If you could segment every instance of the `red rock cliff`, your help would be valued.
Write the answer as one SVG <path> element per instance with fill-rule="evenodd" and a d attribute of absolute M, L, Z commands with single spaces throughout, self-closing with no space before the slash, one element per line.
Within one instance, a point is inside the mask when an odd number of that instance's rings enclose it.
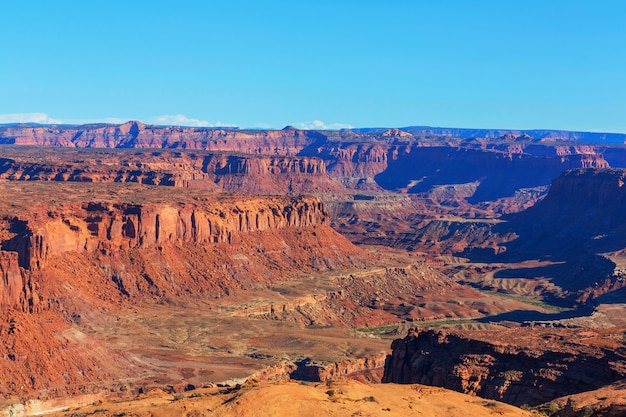
<path fill-rule="evenodd" d="M 132 121 L 119 125 L 45 126 L 34 127 L 26 125 L 5 127 L 0 132 L 0 143 L 22 145 L 39 145 L 67 147 L 116 148 L 173 148 L 239 152 L 253 154 L 284 155 L 294 155 L 314 141 L 319 134 L 295 129 L 275 131 L 265 131 L 255 130 L 249 131 L 171 126 L 150 126 L 137 121 Z"/>
<path fill-rule="evenodd" d="M 242 232 L 250 232 L 291 227 L 305 227 L 328 222 L 326 213 L 321 201 L 311 197 L 286 198 L 268 197 L 235 202 L 212 204 L 126 204 L 88 203 L 80 205 L 67 205 L 41 216 L 29 215 L 9 219 L 9 223 L 21 226 L 20 232 L 2 242 L 2 249 L 19 252 L 19 264 L 25 268 L 40 268 L 49 257 L 68 252 L 92 252 L 96 250 L 111 251 L 127 248 L 147 248 L 164 242 L 215 243 L 230 243 L 235 235 Z"/>
<path fill-rule="evenodd" d="M 23 297 L 23 293 L 24 283 L 21 274 L 18 262 L 18 253 L 12 252 L 0 251 L 0 307 L 13 308 L 21 304 Z"/>
<path fill-rule="evenodd" d="M 541 350 L 537 348 L 528 349 L 470 339 L 441 331 L 411 329 L 407 337 L 392 342 L 392 354 L 387 357 L 383 382 L 414 383 L 438 386 L 491 399 L 495 399 L 517 405 L 527 404 L 536 405 L 570 393 L 596 389 L 623 377 L 613 367 L 612 361 L 619 359 L 609 352 L 573 352 Z"/>
<path fill-rule="evenodd" d="M 626 170 L 622 169 L 580 169 L 570 171 L 553 180 L 548 196 L 546 198 L 546 204 L 556 200 L 561 203 L 570 202 L 584 203 L 587 202 L 599 205 L 609 205 L 622 204 L 626 202 Z"/>

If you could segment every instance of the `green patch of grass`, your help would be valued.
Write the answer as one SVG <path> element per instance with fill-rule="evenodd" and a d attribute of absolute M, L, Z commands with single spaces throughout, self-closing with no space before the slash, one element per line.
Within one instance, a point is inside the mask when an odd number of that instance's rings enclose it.
<path fill-rule="evenodd" d="M 562 307 L 547 303 L 541 300 L 536 299 L 512 294 L 495 291 L 480 289 L 476 289 L 483 293 L 498 296 L 504 298 L 511 299 L 517 301 L 552 312 L 559 313 L 573 310 L 570 308 Z"/>
<path fill-rule="evenodd" d="M 378 336 L 391 334 L 397 332 L 399 327 L 398 323 L 393 325 L 388 325 L 372 327 L 360 328 L 356 330 L 363 333 L 374 335 Z"/>
<path fill-rule="evenodd" d="M 410 327 L 426 328 L 427 327 L 433 328 L 444 326 L 473 323 L 477 322 L 475 318 L 450 318 L 446 319 L 425 321 L 416 321 L 408 323 L 397 324 L 363 328 L 356 329 L 357 331 L 363 333 L 381 337 L 384 336 L 398 336 L 398 337 Z"/>
<path fill-rule="evenodd" d="M 452 325 L 464 324 L 475 323 L 477 319 L 473 318 L 461 318 L 457 319 L 445 319 L 428 321 L 420 322 L 414 322 L 417 327 L 436 327 Z"/>

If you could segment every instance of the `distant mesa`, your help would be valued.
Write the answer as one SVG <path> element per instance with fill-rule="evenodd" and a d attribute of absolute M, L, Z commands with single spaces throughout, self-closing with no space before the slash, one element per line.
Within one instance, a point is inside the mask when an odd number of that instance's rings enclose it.
<path fill-rule="evenodd" d="M 291 131 L 300 130 L 295 127 L 296 126 L 290 125 L 285 126 L 282 130 L 285 131 Z"/>
<path fill-rule="evenodd" d="M 136 136 L 141 130 L 145 129 L 145 124 L 139 121 L 132 120 L 120 125 L 119 124 L 119 129 L 122 134 L 129 134 L 134 135 Z"/>
<path fill-rule="evenodd" d="M 382 133 L 383 138 L 384 137 L 413 137 L 413 135 L 409 133 L 396 128 L 391 128 Z"/>

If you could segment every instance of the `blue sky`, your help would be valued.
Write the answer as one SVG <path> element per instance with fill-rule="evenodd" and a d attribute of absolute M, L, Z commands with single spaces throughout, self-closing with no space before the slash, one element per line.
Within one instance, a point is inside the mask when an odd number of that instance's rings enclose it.
<path fill-rule="evenodd" d="M 362 0 L 244 1 L 36 1 L 3 1 L 0 8 L 0 123 L 26 121 L 78 123 L 96 121 L 118 122 L 134 119 L 150 123 L 280 128 L 290 123 L 300 127 L 357 127 L 427 125 L 433 126 L 519 129 L 542 128 L 594 131 L 626 132 L 626 1 L 547 1 Z"/>

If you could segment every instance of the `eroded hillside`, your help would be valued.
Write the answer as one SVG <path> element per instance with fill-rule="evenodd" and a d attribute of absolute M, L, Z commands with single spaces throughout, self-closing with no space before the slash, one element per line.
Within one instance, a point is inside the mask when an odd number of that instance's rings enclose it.
<path fill-rule="evenodd" d="M 225 381 L 233 385 L 254 373 L 266 378 L 304 378 L 322 381 L 341 377 L 380 382 L 390 342 L 412 327 L 448 327 L 450 333 L 418 332 L 395 343 L 385 378 L 397 382 L 423 382 L 519 404 L 536 404 L 619 381 L 624 376 L 622 303 L 626 244 L 622 214 L 624 170 L 612 168 L 626 161 L 626 150 L 619 146 L 584 144 L 561 137 L 542 138 L 506 133 L 496 137 L 460 137 L 418 130 L 260 131 L 152 126 L 131 122 L 121 125 L 54 126 L 0 126 L 0 186 L 0 391 L 6 404 L 78 404 L 83 399 L 122 398 L 155 388 L 181 391 Z M 453 350 L 465 345 L 465 357 Z M 397 349 L 411 345 L 410 354 Z"/>

